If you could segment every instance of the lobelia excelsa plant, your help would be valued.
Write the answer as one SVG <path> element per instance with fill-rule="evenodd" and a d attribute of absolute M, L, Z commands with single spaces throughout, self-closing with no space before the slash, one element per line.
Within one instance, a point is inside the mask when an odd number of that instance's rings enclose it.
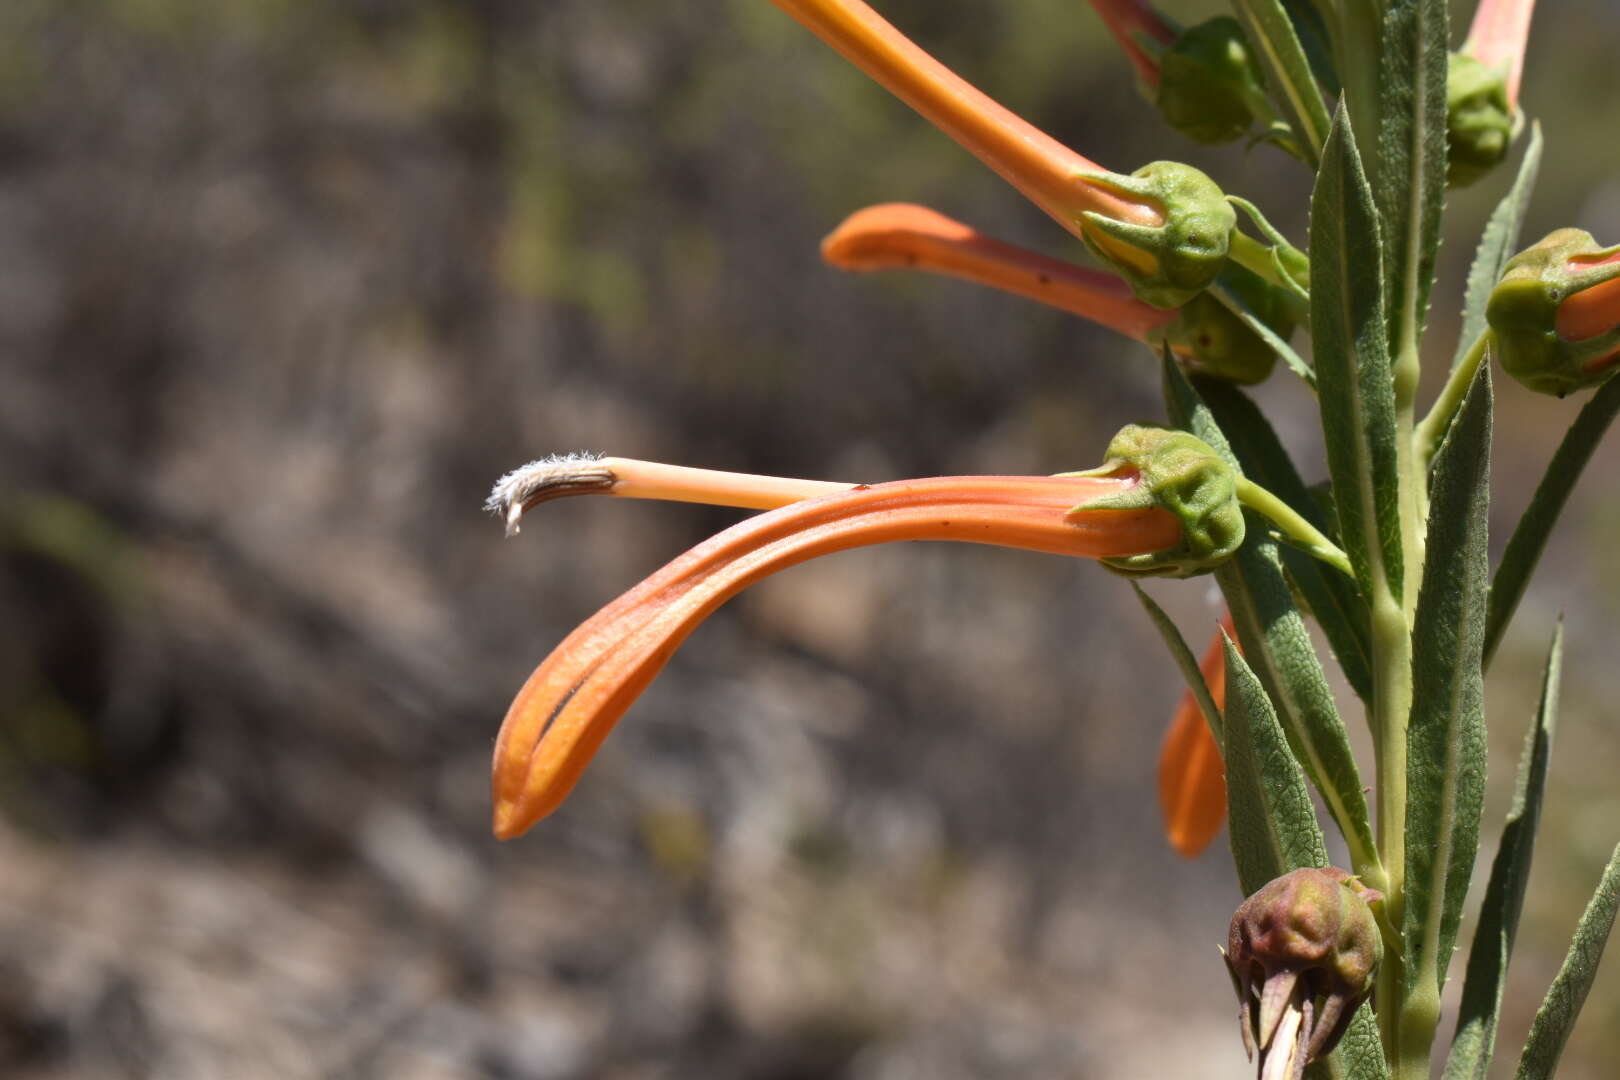
<path fill-rule="evenodd" d="M 1183 31 L 1144 0 L 1090 0 L 1121 44 L 1139 85 L 1177 131 L 1206 142 L 1253 136 L 1315 173 L 1308 236 L 1292 241 L 1200 171 L 1169 161 L 1114 174 L 1057 143 L 954 75 L 858 0 L 773 0 L 783 10 L 955 139 L 1082 240 L 1104 269 L 1082 268 L 994 240 L 932 210 L 897 203 L 858 211 L 826 239 L 825 259 L 850 271 L 912 269 L 954 275 L 1045 302 L 1146 344 L 1160 357 L 1168 422 L 1126 427 L 1105 449 L 1100 467 L 1053 477 L 981 476 L 854 484 L 793 480 L 579 455 L 541 460 L 502 477 L 488 503 L 513 530 L 539 501 L 576 493 L 676 499 L 763 510 L 678 558 L 581 625 L 536 670 L 507 713 L 494 754 L 494 829 L 502 839 L 518 836 L 560 804 L 607 733 L 703 617 L 752 581 L 807 558 L 863 544 L 912 539 L 966 540 L 1097 559 L 1123 577 L 1214 575 L 1229 611 L 1201 665 L 1159 606 L 1136 590 L 1189 685 L 1160 762 L 1160 793 L 1173 846 L 1190 856 L 1207 844 L 1225 815 L 1242 893 L 1224 953 L 1240 1003 L 1240 1036 L 1263 1077 L 1426 1078 L 1441 1055 L 1447 1080 L 1487 1076 L 1543 798 L 1560 688 L 1561 634 L 1555 629 L 1506 827 L 1487 879 L 1453 1033 L 1442 1040 L 1440 1004 L 1479 847 L 1485 768 L 1484 674 L 1567 498 L 1620 405 L 1620 252 L 1570 228 L 1514 254 L 1542 149 L 1533 124 L 1518 166 L 1480 241 L 1467 282 L 1460 340 L 1438 398 L 1420 409 L 1418 389 L 1445 187 L 1490 175 L 1525 128 L 1517 98 L 1533 0 L 1482 0 L 1462 50 L 1451 52 L 1446 0 L 1235 0 L 1229 17 Z M 1487 551 L 1494 361 L 1531 391 L 1561 395 L 1591 389 L 1493 573 Z M 1518 1060 L 1519 1078 L 1552 1077 L 1620 905 L 1620 847 L 1615 848 Z M 1315 392 L 1326 452 L 1327 484 L 1310 489 L 1243 385 L 1267 378 L 1276 361 Z M 1366 786 L 1308 622 L 1316 622 L 1371 728 L 1373 782 Z M 1348 850 L 1349 868 L 1330 867 L 1312 788 Z M 1311 337 L 1310 363 L 1289 342 L 1301 325 Z"/>

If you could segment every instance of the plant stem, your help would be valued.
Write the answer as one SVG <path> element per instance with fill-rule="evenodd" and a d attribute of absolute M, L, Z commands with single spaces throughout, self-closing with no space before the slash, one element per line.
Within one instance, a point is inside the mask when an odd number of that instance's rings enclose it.
<path fill-rule="evenodd" d="M 1239 478 L 1237 482 L 1237 496 L 1240 503 L 1262 515 L 1278 527 L 1285 539 L 1313 556 L 1353 578 L 1354 571 L 1345 552 L 1278 497 L 1247 478 Z"/>
<path fill-rule="evenodd" d="M 1479 336 L 1459 363 L 1455 365 L 1439 395 L 1428 413 L 1416 427 L 1414 434 L 1418 464 L 1426 473 L 1452 421 L 1490 348 L 1492 335 L 1487 329 Z"/>
<path fill-rule="evenodd" d="M 1378 976 L 1379 1018 L 1385 1051 L 1397 1080 L 1417 1080 L 1428 1077 L 1428 1056 L 1438 1018 L 1438 1001 L 1433 1009 L 1424 1006 L 1420 987 L 1411 1003 L 1407 1001 L 1403 933 L 1405 902 L 1408 728 L 1413 694 L 1413 664 L 1411 632 L 1420 590 L 1426 545 L 1427 462 L 1416 453 L 1415 397 L 1421 372 L 1417 312 L 1405 310 L 1392 364 L 1402 569 L 1398 603 L 1391 594 L 1373 598 L 1371 618 L 1375 657 L 1374 724 L 1378 793 L 1378 840 L 1390 887 L 1386 892 L 1385 915 L 1402 948 L 1394 957 L 1387 956 Z"/>

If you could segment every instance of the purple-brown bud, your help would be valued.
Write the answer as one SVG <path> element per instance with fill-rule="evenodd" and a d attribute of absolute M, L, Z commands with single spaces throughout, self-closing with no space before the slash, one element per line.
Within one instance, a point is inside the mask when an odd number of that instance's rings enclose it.
<path fill-rule="evenodd" d="M 1328 1054 L 1337 1045 L 1358 1006 L 1369 996 L 1382 955 L 1382 938 L 1369 904 L 1383 899 L 1344 870 L 1303 868 L 1269 882 L 1240 906 L 1231 924 L 1225 958 L 1239 997 L 1243 1041 L 1251 1059 L 1258 1045 L 1262 1076 L 1298 1077 L 1306 1064 Z"/>

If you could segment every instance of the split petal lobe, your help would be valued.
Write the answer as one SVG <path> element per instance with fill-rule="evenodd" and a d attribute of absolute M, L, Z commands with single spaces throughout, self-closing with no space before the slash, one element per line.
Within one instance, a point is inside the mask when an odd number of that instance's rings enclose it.
<path fill-rule="evenodd" d="M 997 240 L 931 209 L 915 204 L 893 203 L 864 208 L 849 217 L 822 242 L 822 255 L 829 264 L 849 271 L 862 272 L 897 269 L 914 269 L 947 275 L 1019 295 L 1087 319 L 1141 341 L 1174 322 L 1180 312 L 1156 308 L 1136 299 L 1127 285 L 1113 274 L 1081 267 Z"/>
<path fill-rule="evenodd" d="M 1090 477 L 947 477 L 864 486 L 800 502 L 746 520 L 690 550 L 617 599 L 569 635 L 533 673 L 510 708 L 496 743 L 493 768 L 494 832 L 505 840 L 519 835 L 562 803 L 609 730 L 653 679 L 687 635 L 727 599 L 758 579 L 813 557 L 870 544 L 907 540 L 969 541 L 1079 557 L 1102 558 L 1159 550 L 1181 541 L 1177 519 L 1161 509 L 1077 511 L 1073 507 L 1132 485 L 1134 480 Z"/>
<path fill-rule="evenodd" d="M 1165 737 L 1159 764 L 1159 798 L 1164 817 L 1167 842 L 1181 855 L 1191 859 L 1204 851 L 1224 823 L 1227 796 L 1223 762 L 1215 739 L 1190 689 L 1183 694 Z M 1201 671 L 1217 709 L 1224 709 L 1226 683 L 1222 632 L 1218 630 L 1201 662 Z M 1229 616 L 1222 623 L 1230 631 Z"/>

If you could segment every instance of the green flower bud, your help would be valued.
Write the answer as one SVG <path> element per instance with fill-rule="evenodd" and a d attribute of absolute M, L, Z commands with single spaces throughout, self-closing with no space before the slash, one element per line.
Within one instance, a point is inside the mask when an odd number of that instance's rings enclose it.
<path fill-rule="evenodd" d="M 1187 577 L 1208 571 L 1227 559 L 1243 542 L 1245 531 L 1243 512 L 1237 498 L 1237 471 L 1204 442 L 1185 432 L 1155 426 L 1131 425 L 1121 430 L 1107 447 L 1105 464 L 1095 469 L 1072 474 L 1077 476 L 1136 477 L 1138 482 L 1128 490 L 1083 504 L 1075 510 L 1160 508 L 1173 514 L 1182 524 L 1182 542 L 1175 547 L 1136 556 L 1102 559 L 1103 564 L 1128 575 Z"/>
<path fill-rule="evenodd" d="M 1148 336 L 1151 344 L 1169 344 L 1182 368 L 1192 373 L 1248 386 L 1264 381 L 1275 367 L 1276 354 L 1272 347 L 1216 297 L 1205 291 L 1183 305 L 1176 320 Z M 1281 289 L 1233 262 L 1222 271 L 1221 281 L 1243 305 L 1285 341 L 1295 329 L 1294 309 Z"/>
<path fill-rule="evenodd" d="M 1221 144 L 1240 139 L 1256 122 L 1252 103 L 1265 94 L 1263 83 L 1243 28 L 1234 18 L 1220 15 L 1186 30 L 1159 56 L 1160 70 L 1155 102 L 1173 129 L 1200 144 Z"/>
<path fill-rule="evenodd" d="M 1486 313 L 1505 371 L 1532 390 L 1559 395 L 1599 384 L 1613 374 L 1620 352 L 1620 299 L 1608 283 L 1620 277 L 1620 246 L 1604 249 L 1584 229 L 1559 229 L 1508 261 L 1503 276 L 1490 295 Z"/>
<path fill-rule="evenodd" d="M 1235 212 L 1220 189 L 1205 173 L 1185 164 L 1164 161 L 1148 164 L 1127 177 L 1111 173 L 1086 174 L 1086 178 L 1099 186 L 1156 203 L 1162 211 L 1162 223 L 1155 226 L 1122 221 L 1090 210 L 1082 213 L 1082 235 L 1089 249 L 1123 276 L 1139 299 L 1158 308 L 1178 308 L 1209 286 L 1225 264 L 1231 232 L 1236 222 Z"/>
<path fill-rule="evenodd" d="M 1244 1046 L 1252 1057 L 1257 1044 L 1263 1061 L 1277 1056 L 1298 1068 L 1332 1052 L 1359 1006 L 1371 992 L 1384 947 L 1370 904 L 1383 898 L 1343 870 L 1306 868 L 1293 871 L 1265 885 L 1238 908 L 1231 923 L 1225 959 L 1239 997 Z M 1300 1075 L 1293 1068 L 1276 1075 Z"/>
<path fill-rule="evenodd" d="M 1493 169 L 1503 160 L 1516 133 L 1516 112 L 1510 103 L 1504 76 L 1466 53 L 1453 53 L 1450 57 L 1447 85 L 1448 186 L 1462 187 L 1473 183 Z"/>
<path fill-rule="evenodd" d="M 1182 368 L 1187 371 L 1243 385 L 1249 385 L 1265 381 L 1275 366 L 1276 354 L 1256 333 L 1215 297 L 1206 292 L 1196 296 L 1181 308 L 1176 320 L 1149 335 L 1151 344 L 1169 344 Z"/>

